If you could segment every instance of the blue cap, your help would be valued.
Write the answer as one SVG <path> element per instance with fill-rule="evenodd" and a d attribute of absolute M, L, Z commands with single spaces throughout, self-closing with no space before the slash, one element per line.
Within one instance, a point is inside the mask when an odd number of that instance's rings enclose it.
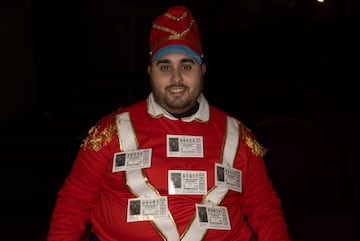
<path fill-rule="evenodd" d="M 167 54 L 174 53 L 182 53 L 189 56 L 193 58 L 200 64 L 202 63 L 201 57 L 194 51 L 189 47 L 185 45 L 172 44 L 174 45 L 169 45 L 162 48 L 157 51 L 152 58 L 153 62 L 154 61 Z"/>

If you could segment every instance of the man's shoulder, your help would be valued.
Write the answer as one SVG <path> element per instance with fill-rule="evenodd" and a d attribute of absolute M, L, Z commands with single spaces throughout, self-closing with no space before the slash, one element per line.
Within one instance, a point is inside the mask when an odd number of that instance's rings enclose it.
<path fill-rule="evenodd" d="M 267 150 L 267 149 L 260 145 L 256 139 L 255 135 L 252 132 L 243 122 L 239 121 L 238 120 L 239 125 L 240 133 L 241 140 L 249 147 L 254 155 L 263 157 L 266 154 Z"/>

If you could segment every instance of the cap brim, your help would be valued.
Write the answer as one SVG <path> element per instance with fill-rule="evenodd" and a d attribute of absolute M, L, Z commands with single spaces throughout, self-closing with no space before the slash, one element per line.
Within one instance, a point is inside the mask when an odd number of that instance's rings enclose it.
<path fill-rule="evenodd" d="M 158 59 L 165 55 L 172 53 L 182 53 L 189 56 L 193 58 L 200 64 L 201 64 L 201 57 L 194 51 L 189 47 L 185 45 L 174 44 L 172 45 L 168 45 L 159 49 L 154 55 L 152 58 L 153 62 L 154 61 Z"/>

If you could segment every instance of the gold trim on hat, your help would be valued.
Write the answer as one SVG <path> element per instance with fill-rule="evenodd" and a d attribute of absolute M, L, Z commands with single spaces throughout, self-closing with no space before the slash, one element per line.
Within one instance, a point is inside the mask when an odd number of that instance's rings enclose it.
<path fill-rule="evenodd" d="M 182 32 L 178 32 L 172 29 L 162 26 L 158 25 L 154 23 L 152 25 L 153 28 L 166 32 L 171 33 L 173 35 L 181 37 L 188 33 L 191 29 L 195 21 L 191 19 L 189 27 L 187 28 Z"/>
<path fill-rule="evenodd" d="M 203 58 L 202 48 L 201 47 L 201 43 L 199 44 L 195 41 L 194 41 L 190 38 L 186 37 L 185 35 L 190 32 L 196 22 L 195 19 L 191 19 L 189 25 L 184 31 L 180 32 L 174 30 L 164 26 L 161 26 L 155 23 L 156 19 L 152 24 L 152 28 L 165 32 L 169 33 L 172 35 L 157 40 L 152 46 L 149 52 L 149 55 L 152 56 L 155 49 L 162 43 L 169 40 L 184 40 L 188 42 L 194 46 L 197 50 L 196 52 L 200 53 L 200 57 Z M 162 15 L 172 20 L 178 21 L 182 20 L 188 16 L 188 12 L 184 12 L 181 16 L 176 16 L 167 12 Z M 200 38 L 199 41 L 201 41 Z"/>
<path fill-rule="evenodd" d="M 179 21 L 183 19 L 187 16 L 188 13 L 186 12 L 183 13 L 183 15 L 178 17 L 179 16 L 175 16 L 167 12 L 163 15 L 167 17 L 174 20 Z"/>

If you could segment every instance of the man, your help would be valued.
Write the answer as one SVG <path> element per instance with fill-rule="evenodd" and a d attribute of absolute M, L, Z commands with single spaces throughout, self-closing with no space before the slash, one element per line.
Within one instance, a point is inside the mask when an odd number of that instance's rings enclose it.
<path fill-rule="evenodd" d="M 89 135 L 83 142 L 70 173 L 63 186 L 59 191 L 48 234 L 48 241 L 77 241 L 89 220 L 91 225 L 91 240 L 112 241 L 124 240 L 129 241 L 151 240 L 186 241 L 211 240 L 245 241 L 254 240 L 269 241 L 289 241 L 287 226 L 281 207 L 281 203 L 267 175 L 262 157 L 266 150 L 260 146 L 250 131 L 241 122 L 214 106 L 210 106 L 202 92 L 206 67 L 203 58 L 201 43 L 197 24 L 190 11 L 185 6 L 174 6 L 155 19 L 152 25 L 150 36 L 150 63 L 147 69 L 152 90 L 148 98 L 144 100 L 105 116 L 89 131 Z M 120 155 L 125 156 L 124 166 L 116 164 Z M 217 177 L 216 169 L 223 169 L 223 177 Z"/>

